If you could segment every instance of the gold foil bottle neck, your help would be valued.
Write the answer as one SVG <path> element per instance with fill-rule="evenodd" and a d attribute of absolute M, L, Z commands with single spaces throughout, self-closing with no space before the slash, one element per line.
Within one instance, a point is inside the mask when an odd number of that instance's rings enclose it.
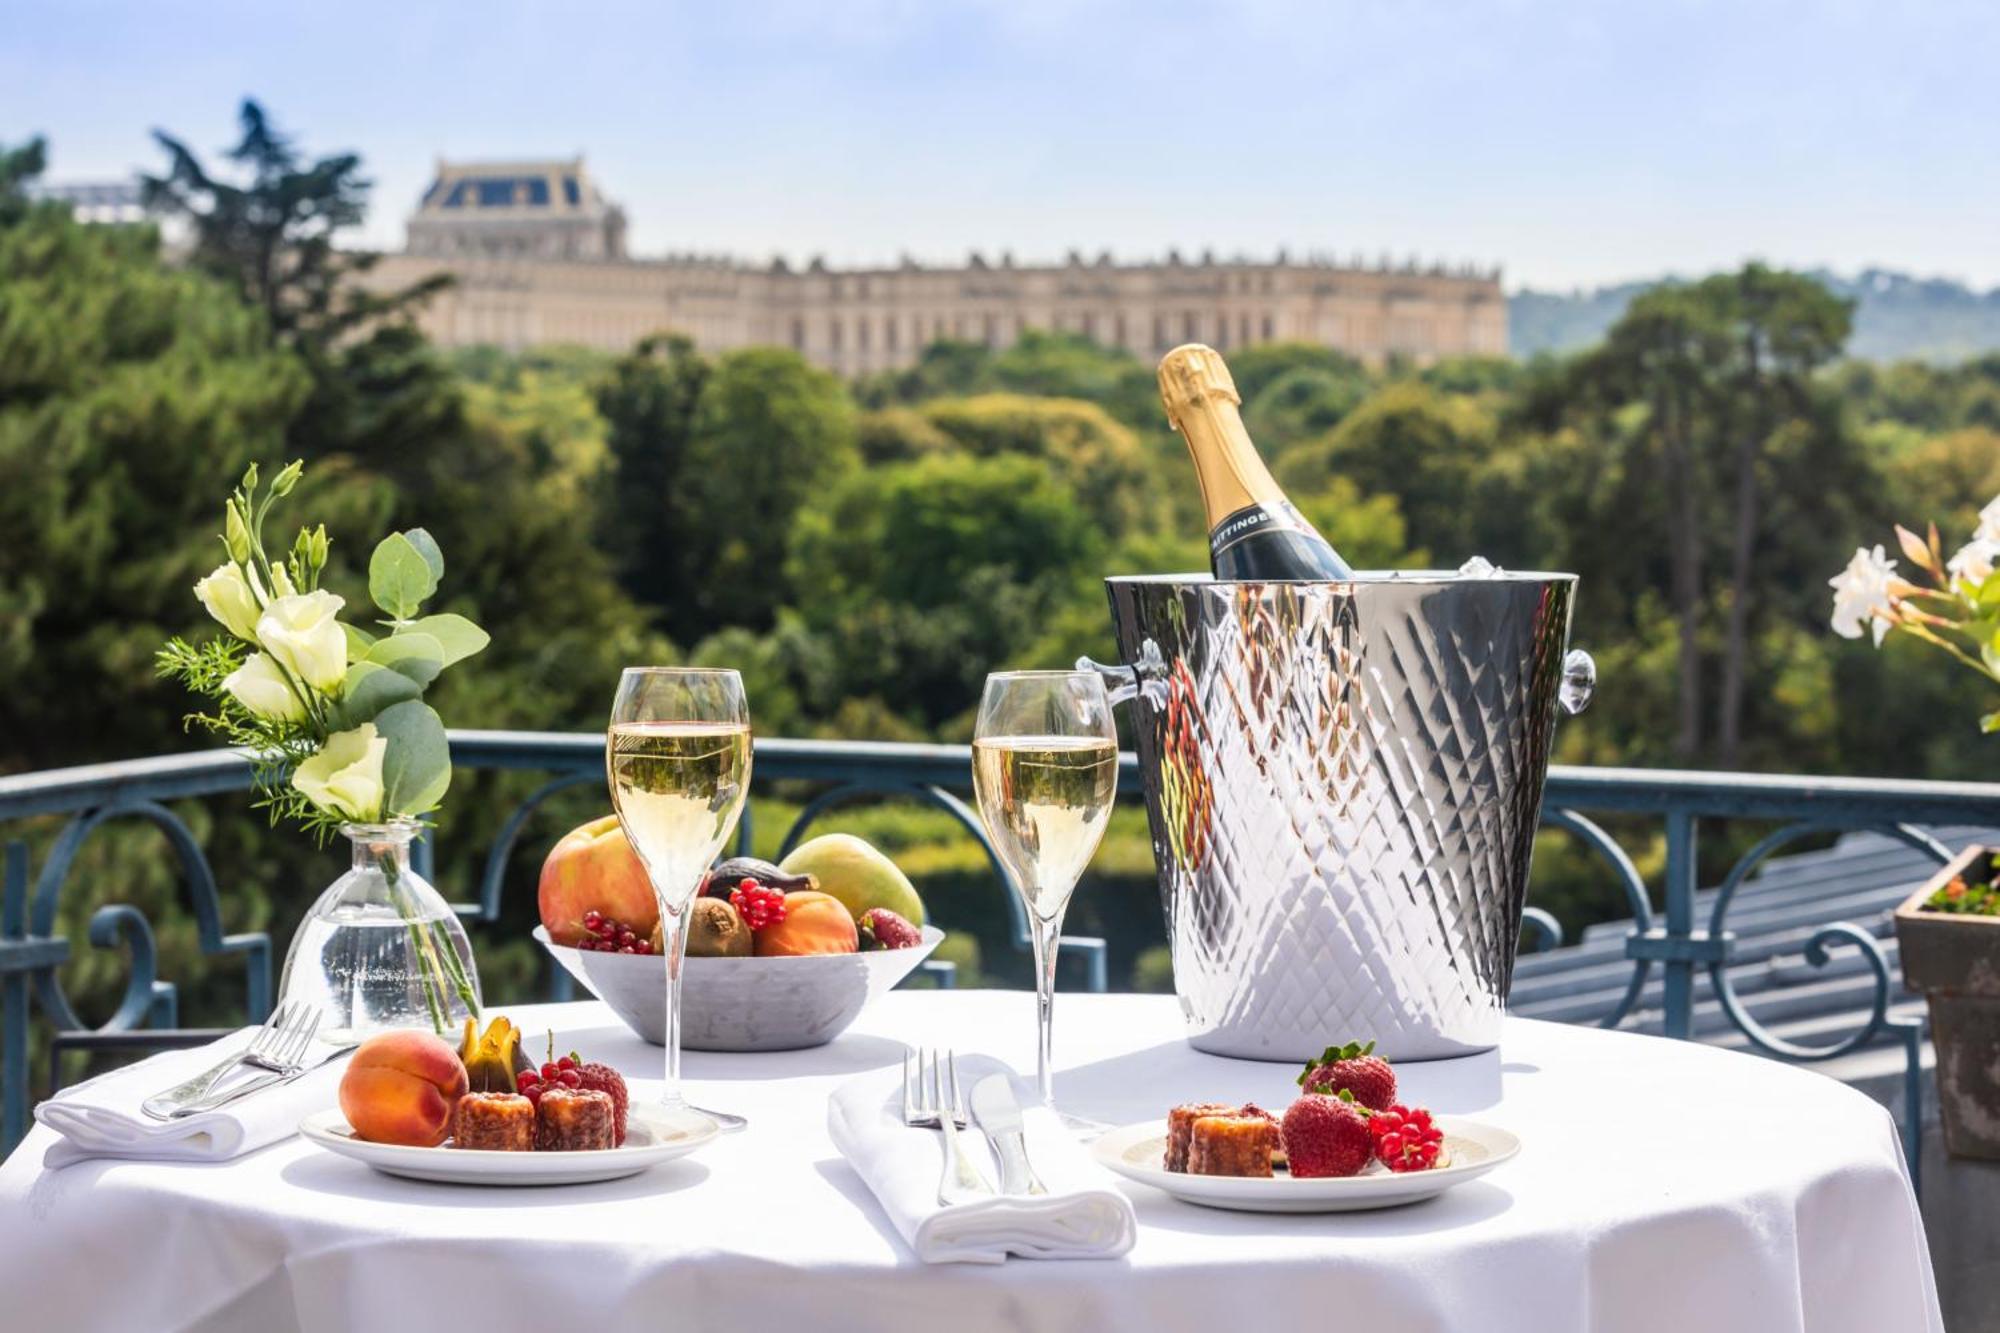
<path fill-rule="evenodd" d="M 1235 407 L 1242 401 L 1224 360 L 1214 349 L 1202 344 L 1190 343 L 1174 348 L 1165 355 L 1159 366 L 1158 377 L 1162 400 L 1171 425 L 1185 433 L 1183 422 L 1188 411 L 1219 399 Z"/>

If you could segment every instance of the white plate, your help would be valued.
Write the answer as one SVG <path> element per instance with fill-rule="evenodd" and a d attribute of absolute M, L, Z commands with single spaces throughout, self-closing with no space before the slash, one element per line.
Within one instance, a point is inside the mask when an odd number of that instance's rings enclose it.
<path fill-rule="evenodd" d="M 1163 1167 L 1167 1128 L 1164 1121 L 1125 1126 L 1103 1134 L 1092 1146 L 1097 1163 L 1128 1179 L 1152 1186 L 1192 1204 L 1243 1211 L 1314 1213 L 1376 1209 L 1418 1202 L 1488 1173 L 1520 1152 L 1518 1136 L 1498 1127 L 1456 1116 L 1435 1116 L 1436 1126 L 1443 1130 L 1447 1164 L 1421 1172 L 1393 1173 L 1375 1162 L 1353 1177 L 1294 1178 L 1282 1170 L 1270 1178 L 1212 1176 L 1169 1172 Z"/>
<path fill-rule="evenodd" d="M 300 1134 L 321 1147 L 396 1176 L 445 1183 L 516 1186 L 588 1183 L 622 1178 L 693 1152 L 720 1133 L 715 1122 L 702 1115 L 677 1117 L 660 1108 L 634 1103 L 629 1107 L 626 1143 L 608 1150 L 515 1152 L 380 1144 L 358 1139 L 338 1109 L 317 1112 L 301 1121 Z"/>

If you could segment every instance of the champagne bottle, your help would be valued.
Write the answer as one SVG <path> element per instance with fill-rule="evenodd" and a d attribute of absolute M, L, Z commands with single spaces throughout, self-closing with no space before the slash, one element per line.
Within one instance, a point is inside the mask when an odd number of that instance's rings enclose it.
<path fill-rule="evenodd" d="M 1157 373 L 1168 420 L 1185 440 L 1196 469 L 1209 528 L 1212 573 L 1217 579 L 1234 581 L 1347 580 L 1355 577 L 1351 568 L 1286 498 L 1256 451 L 1239 414 L 1240 397 L 1221 355 L 1206 345 L 1185 344 L 1165 354 Z"/>

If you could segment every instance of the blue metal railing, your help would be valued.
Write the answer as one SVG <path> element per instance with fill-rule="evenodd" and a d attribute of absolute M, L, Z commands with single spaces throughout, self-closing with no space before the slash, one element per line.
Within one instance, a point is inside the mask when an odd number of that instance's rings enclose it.
<path fill-rule="evenodd" d="M 1836 949 L 1856 949 L 1873 978 L 1873 1002 L 1854 1032 L 1816 1046 L 1775 1035 L 1744 1008 L 1727 975 L 1736 940 L 1727 919 L 1737 889 L 1761 861 L 1803 836 L 1875 828 L 1944 862 L 1950 854 L 1923 826 L 2000 826 L 2000 785 L 1559 767 L 1550 771 L 1542 815 L 1544 827 L 1561 830 L 1603 861 L 1631 912 L 1633 924 L 1622 948 L 1633 972 L 1622 996 L 1599 1020 L 1607 1027 L 1624 1023 L 1648 996 L 1666 1036 L 1692 1037 L 1699 977 L 1704 973 L 1726 1019 L 1756 1048 L 1789 1061 L 1825 1061 L 1878 1041 L 1898 1042 L 1905 1052 L 1905 1145 L 1914 1167 L 1918 1142 L 1921 1021 L 1890 1013 L 1895 971 L 1873 933 L 1844 921 L 1820 926 L 1805 944 L 1806 964 L 1823 969 Z M 179 864 L 204 954 L 241 954 L 246 962 L 245 1010 L 253 1021 L 267 1012 L 271 997 L 271 942 L 262 934 L 224 935 L 218 889 L 197 841 L 165 802 L 247 789 L 250 766 L 232 752 L 207 752 L 0 777 L 0 824 L 35 816 L 69 817 L 36 873 L 23 842 L 6 845 L 0 893 L 0 1151 L 12 1146 L 26 1127 L 30 1004 L 50 1023 L 55 1049 L 144 1049 L 210 1039 L 214 1033 L 179 1030 L 176 988 L 159 977 L 151 925 L 138 910 L 117 903 L 98 907 L 86 932 L 92 948 L 127 948 L 131 965 L 122 1001 L 106 1023 L 90 1029 L 75 1014 L 60 985 L 71 942 L 56 933 L 57 909 L 77 851 L 94 830 L 113 820 L 141 818 L 162 828 Z M 912 799 L 945 811 L 984 849 L 997 877 L 1006 877 L 978 820 L 957 795 L 969 787 L 969 750 L 962 746 L 758 740 L 755 778 L 826 784 L 798 815 L 782 844 L 789 848 L 827 811 L 856 800 Z M 597 734 L 461 731 L 452 733 L 453 761 L 466 769 L 540 772 L 548 779 L 513 809 L 490 842 L 475 902 L 458 907 L 471 920 L 496 919 L 508 867 L 529 816 L 556 792 L 603 781 L 603 738 Z M 1741 857 L 1714 895 L 1705 921 L 1698 917 L 1696 839 L 1704 822 L 1767 821 L 1780 826 Z M 1666 837 L 1665 866 L 1654 893 L 1622 846 L 1596 819 L 1609 816 L 1660 822 Z M 1081 960 L 1086 988 L 1105 990 L 1109 973 L 1102 939 L 1065 937 L 1064 954 Z M 1524 923 L 1544 947 L 1562 939 L 1554 918 L 1530 907 Z M 1027 949 L 1027 921 L 1015 894 L 1007 893 L 1014 944 Z M 1136 800 L 1141 791 L 1136 762 L 1128 753 L 1121 766 L 1120 793 Z M 752 830 L 747 812 L 738 845 L 748 848 Z M 552 968 L 553 988 L 566 986 L 566 974 Z M 932 971 L 949 985 L 949 964 Z"/>

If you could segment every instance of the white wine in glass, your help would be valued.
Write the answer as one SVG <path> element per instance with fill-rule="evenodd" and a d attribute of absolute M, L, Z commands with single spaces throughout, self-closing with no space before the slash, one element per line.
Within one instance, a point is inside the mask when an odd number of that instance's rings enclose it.
<path fill-rule="evenodd" d="M 751 731 L 740 677 L 732 670 L 633 668 L 624 672 L 607 732 L 607 772 L 613 804 L 627 838 L 648 873 L 660 912 L 664 961 L 667 970 L 664 1104 L 671 1110 L 688 1109 L 680 1088 L 680 988 L 684 959 L 686 914 L 712 862 L 734 833 L 750 789 Z M 740 1119 L 710 1112 L 727 1127 L 740 1127 Z"/>
<path fill-rule="evenodd" d="M 1053 1106 L 1052 1015 L 1057 957 L 1062 921 L 1075 886 L 1101 842 L 1114 799 L 1118 767 L 1114 722 L 1101 680 L 1094 672 L 998 672 L 987 679 L 972 747 L 974 785 L 987 833 L 1027 911 L 1036 970 L 1038 1027 L 1038 1090 L 1043 1104 Z"/>

